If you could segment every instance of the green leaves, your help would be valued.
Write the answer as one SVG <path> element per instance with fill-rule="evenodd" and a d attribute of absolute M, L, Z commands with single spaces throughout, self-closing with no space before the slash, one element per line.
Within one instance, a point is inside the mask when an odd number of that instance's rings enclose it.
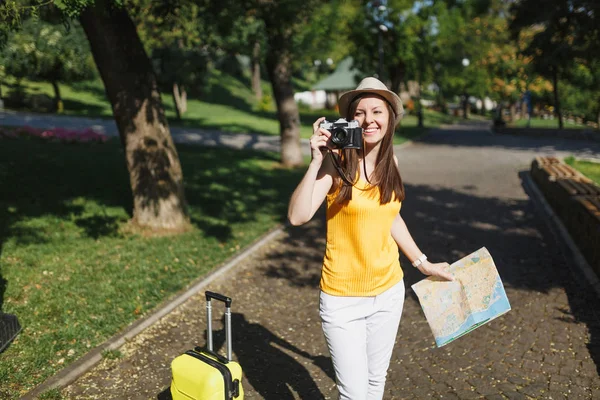
<path fill-rule="evenodd" d="M 68 33 L 62 24 L 52 24 L 36 19 L 29 19 L 23 22 L 19 31 L 11 33 L 9 42 L 1 52 L 0 56 L 6 69 L 7 74 L 20 78 L 26 78 L 53 81 L 68 80 L 72 82 L 93 77 L 94 66 L 87 41 L 81 29 L 77 23 L 73 22 Z"/>

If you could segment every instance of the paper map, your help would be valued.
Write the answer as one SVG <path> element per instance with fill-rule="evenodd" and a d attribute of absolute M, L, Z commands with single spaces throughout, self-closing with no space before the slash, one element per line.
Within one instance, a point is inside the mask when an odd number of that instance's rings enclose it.
<path fill-rule="evenodd" d="M 440 347 L 505 313 L 511 309 L 510 305 L 501 280 L 491 256 L 487 249 L 484 247 L 452 264 L 448 271 L 453 274 L 455 281 L 446 281 L 436 277 L 430 277 L 411 286 L 418 297 L 422 308 L 433 333 L 436 345 Z"/>

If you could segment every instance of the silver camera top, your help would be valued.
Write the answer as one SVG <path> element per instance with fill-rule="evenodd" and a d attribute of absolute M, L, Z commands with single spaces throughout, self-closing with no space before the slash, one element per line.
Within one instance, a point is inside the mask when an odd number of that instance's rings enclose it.
<path fill-rule="evenodd" d="M 354 120 L 348 121 L 347 120 L 343 118 L 339 118 L 339 119 L 333 122 L 332 122 L 325 120 L 320 124 L 320 127 L 329 130 L 335 126 L 343 126 L 349 128 L 356 128 L 360 127 L 358 121 Z"/>

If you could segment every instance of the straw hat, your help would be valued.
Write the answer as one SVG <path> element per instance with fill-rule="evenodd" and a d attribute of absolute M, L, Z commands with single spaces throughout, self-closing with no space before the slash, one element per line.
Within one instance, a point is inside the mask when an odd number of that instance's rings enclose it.
<path fill-rule="evenodd" d="M 395 114 L 397 123 L 401 120 L 404 114 L 404 111 L 401 99 L 397 94 L 389 90 L 384 83 L 373 77 L 367 77 L 362 80 L 356 89 L 342 94 L 338 101 L 340 115 L 344 118 L 348 118 L 347 114 L 350 103 L 358 96 L 369 93 L 377 94 L 385 99 L 391 106 Z"/>

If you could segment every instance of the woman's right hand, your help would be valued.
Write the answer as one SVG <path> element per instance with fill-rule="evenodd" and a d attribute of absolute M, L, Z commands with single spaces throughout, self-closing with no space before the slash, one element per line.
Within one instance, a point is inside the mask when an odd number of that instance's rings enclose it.
<path fill-rule="evenodd" d="M 313 134 L 310 139 L 311 154 L 313 162 L 322 163 L 330 140 L 331 134 L 328 130 L 318 127 L 326 118 L 321 116 L 313 125 Z"/>

